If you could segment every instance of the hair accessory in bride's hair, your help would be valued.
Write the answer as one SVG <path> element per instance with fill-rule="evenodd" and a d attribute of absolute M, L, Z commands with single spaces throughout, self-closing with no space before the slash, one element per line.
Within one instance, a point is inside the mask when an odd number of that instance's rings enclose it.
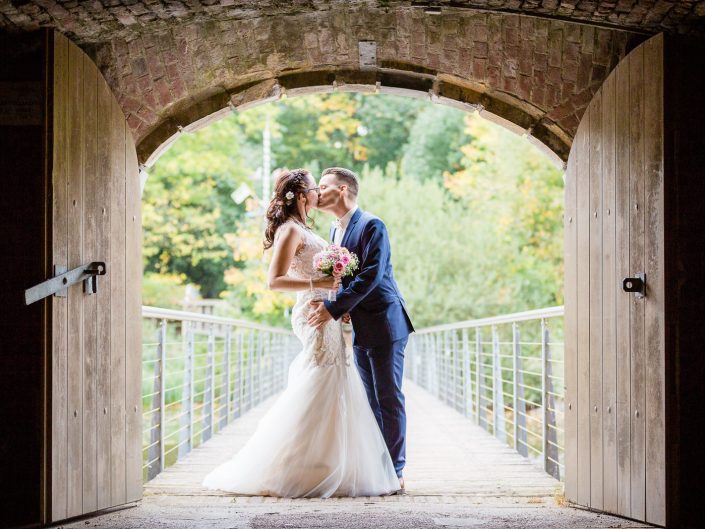
<path fill-rule="evenodd" d="M 290 191 L 286 193 L 285 198 L 288 200 L 292 200 L 294 198 L 295 194 L 291 191 Z"/>

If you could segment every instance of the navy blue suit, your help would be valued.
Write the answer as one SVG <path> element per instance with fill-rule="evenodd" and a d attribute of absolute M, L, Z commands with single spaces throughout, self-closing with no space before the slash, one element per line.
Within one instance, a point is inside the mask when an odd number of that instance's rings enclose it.
<path fill-rule="evenodd" d="M 346 313 L 350 314 L 353 327 L 353 343 L 356 363 L 365 387 L 370 404 L 384 437 L 397 473 L 401 477 L 405 461 L 406 416 L 404 395 L 401 390 L 403 374 L 404 350 L 410 333 L 414 330 L 406 309 L 404 300 L 394 279 L 391 261 L 391 250 L 387 230 L 382 220 L 371 214 L 358 209 L 351 218 L 341 244 L 360 258 L 360 267 L 354 275 L 343 279 L 336 301 L 324 301 L 326 308 L 336 320 Z"/>

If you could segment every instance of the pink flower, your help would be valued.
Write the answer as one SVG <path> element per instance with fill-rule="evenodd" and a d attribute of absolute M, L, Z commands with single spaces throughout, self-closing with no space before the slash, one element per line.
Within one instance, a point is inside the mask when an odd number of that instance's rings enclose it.
<path fill-rule="evenodd" d="M 350 261 L 350 257 L 348 255 L 344 254 L 341 257 L 340 262 L 344 263 L 343 264 L 343 265 L 347 265 Z"/>
<path fill-rule="evenodd" d="M 339 261 L 337 261 L 334 266 L 334 271 L 338 273 L 342 273 L 343 272 L 345 268 L 345 264 L 343 262 Z"/>

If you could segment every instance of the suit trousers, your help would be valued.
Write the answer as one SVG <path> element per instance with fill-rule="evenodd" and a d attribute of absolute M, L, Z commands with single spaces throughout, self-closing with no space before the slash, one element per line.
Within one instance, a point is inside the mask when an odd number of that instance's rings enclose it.
<path fill-rule="evenodd" d="M 404 361 L 404 351 L 408 340 L 408 336 L 381 347 L 366 347 L 354 346 L 355 360 L 367 394 L 370 405 L 384 438 L 397 474 L 400 478 L 405 465 L 406 439 L 406 423 L 405 400 L 402 390 L 402 384 Z"/>

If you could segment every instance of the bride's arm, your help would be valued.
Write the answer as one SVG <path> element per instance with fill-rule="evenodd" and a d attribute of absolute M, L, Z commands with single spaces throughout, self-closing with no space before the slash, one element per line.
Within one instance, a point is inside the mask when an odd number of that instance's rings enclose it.
<path fill-rule="evenodd" d="M 282 233 L 277 233 L 273 247 L 273 256 L 269 267 L 268 278 L 268 288 L 272 290 L 281 291 L 300 291 L 307 290 L 312 286 L 308 279 L 302 279 L 294 278 L 288 275 L 288 271 L 295 254 L 302 242 L 302 237 L 298 230 L 294 227 L 290 225 L 282 225 L 279 229 Z M 318 279 L 313 279 L 312 283 L 315 288 L 334 288 L 334 278 L 330 277 L 325 277 Z"/>

